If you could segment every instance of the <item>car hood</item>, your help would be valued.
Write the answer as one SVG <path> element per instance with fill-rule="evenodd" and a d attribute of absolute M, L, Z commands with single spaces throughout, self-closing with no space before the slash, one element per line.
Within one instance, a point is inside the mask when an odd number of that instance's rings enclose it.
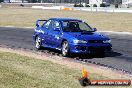
<path fill-rule="evenodd" d="M 109 38 L 97 32 L 89 32 L 85 33 L 77 32 L 68 32 L 68 34 L 80 40 L 104 40 L 109 39 Z"/>

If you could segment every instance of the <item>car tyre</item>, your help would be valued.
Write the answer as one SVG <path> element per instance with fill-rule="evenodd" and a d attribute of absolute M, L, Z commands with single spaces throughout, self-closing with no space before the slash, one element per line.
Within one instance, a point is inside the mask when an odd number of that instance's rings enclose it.
<path fill-rule="evenodd" d="M 69 56 L 70 52 L 69 51 L 69 45 L 67 41 L 64 41 L 62 44 L 62 48 L 61 52 L 62 50 L 62 55 L 65 57 Z"/>
<path fill-rule="evenodd" d="M 41 43 L 41 39 L 38 35 L 35 40 L 35 46 L 37 50 L 41 50 L 42 48 Z"/>

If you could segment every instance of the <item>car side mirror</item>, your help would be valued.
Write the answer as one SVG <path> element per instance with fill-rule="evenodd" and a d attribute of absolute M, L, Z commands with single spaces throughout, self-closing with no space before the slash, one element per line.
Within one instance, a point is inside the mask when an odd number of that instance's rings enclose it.
<path fill-rule="evenodd" d="M 60 31 L 60 28 L 54 28 L 54 31 Z"/>
<path fill-rule="evenodd" d="M 95 31 L 97 31 L 97 29 L 95 28 L 92 29 Z"/>
<path fill-rule="evenodd" d="M 36 23 L 36 27 L 39 27 L 38 23 L 37 25 Z"/>

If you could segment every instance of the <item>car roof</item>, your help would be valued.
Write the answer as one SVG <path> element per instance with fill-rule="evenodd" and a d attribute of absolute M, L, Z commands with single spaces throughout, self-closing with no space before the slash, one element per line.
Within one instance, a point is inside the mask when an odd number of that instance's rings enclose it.
<path fill-rule="evenodd" d="M 82 20 L 71 18 L 51 18 L 48 20 L 52 20 L 65 21 L 69 21 L 73 20 L 76 21 L 82 21 Z"/>

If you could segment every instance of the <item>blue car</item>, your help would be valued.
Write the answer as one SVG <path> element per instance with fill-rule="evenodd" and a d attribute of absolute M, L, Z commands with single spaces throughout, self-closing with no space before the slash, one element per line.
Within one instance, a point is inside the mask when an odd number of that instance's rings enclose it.
<path fill-rule="evenodd" d="M 51 18 L 47 20 L 38 20 L 36 22 L 36 27 L 33 35 L 33 39 L 35 44 L 36 49 L 39 50 L 43 48 L 44 47 L 49 48 L 56 49 L 61 51 L 63 56 L 68 56 L 69 54 L 76 53 L 85 53 L 83 54 L 92 53 L 100 53 L 104 54 L 107 51 L 111 51 L 112 48 L 111 41 L 109 38 L 97 32 L 96 33 L 96 28 L 94 28 L 90 27 L 87 23 L 81 20 L 68 18 Z M 38 24 L 40 23 L 38 22 L 43 21 L 43 24 L 41 25 Z"/>

